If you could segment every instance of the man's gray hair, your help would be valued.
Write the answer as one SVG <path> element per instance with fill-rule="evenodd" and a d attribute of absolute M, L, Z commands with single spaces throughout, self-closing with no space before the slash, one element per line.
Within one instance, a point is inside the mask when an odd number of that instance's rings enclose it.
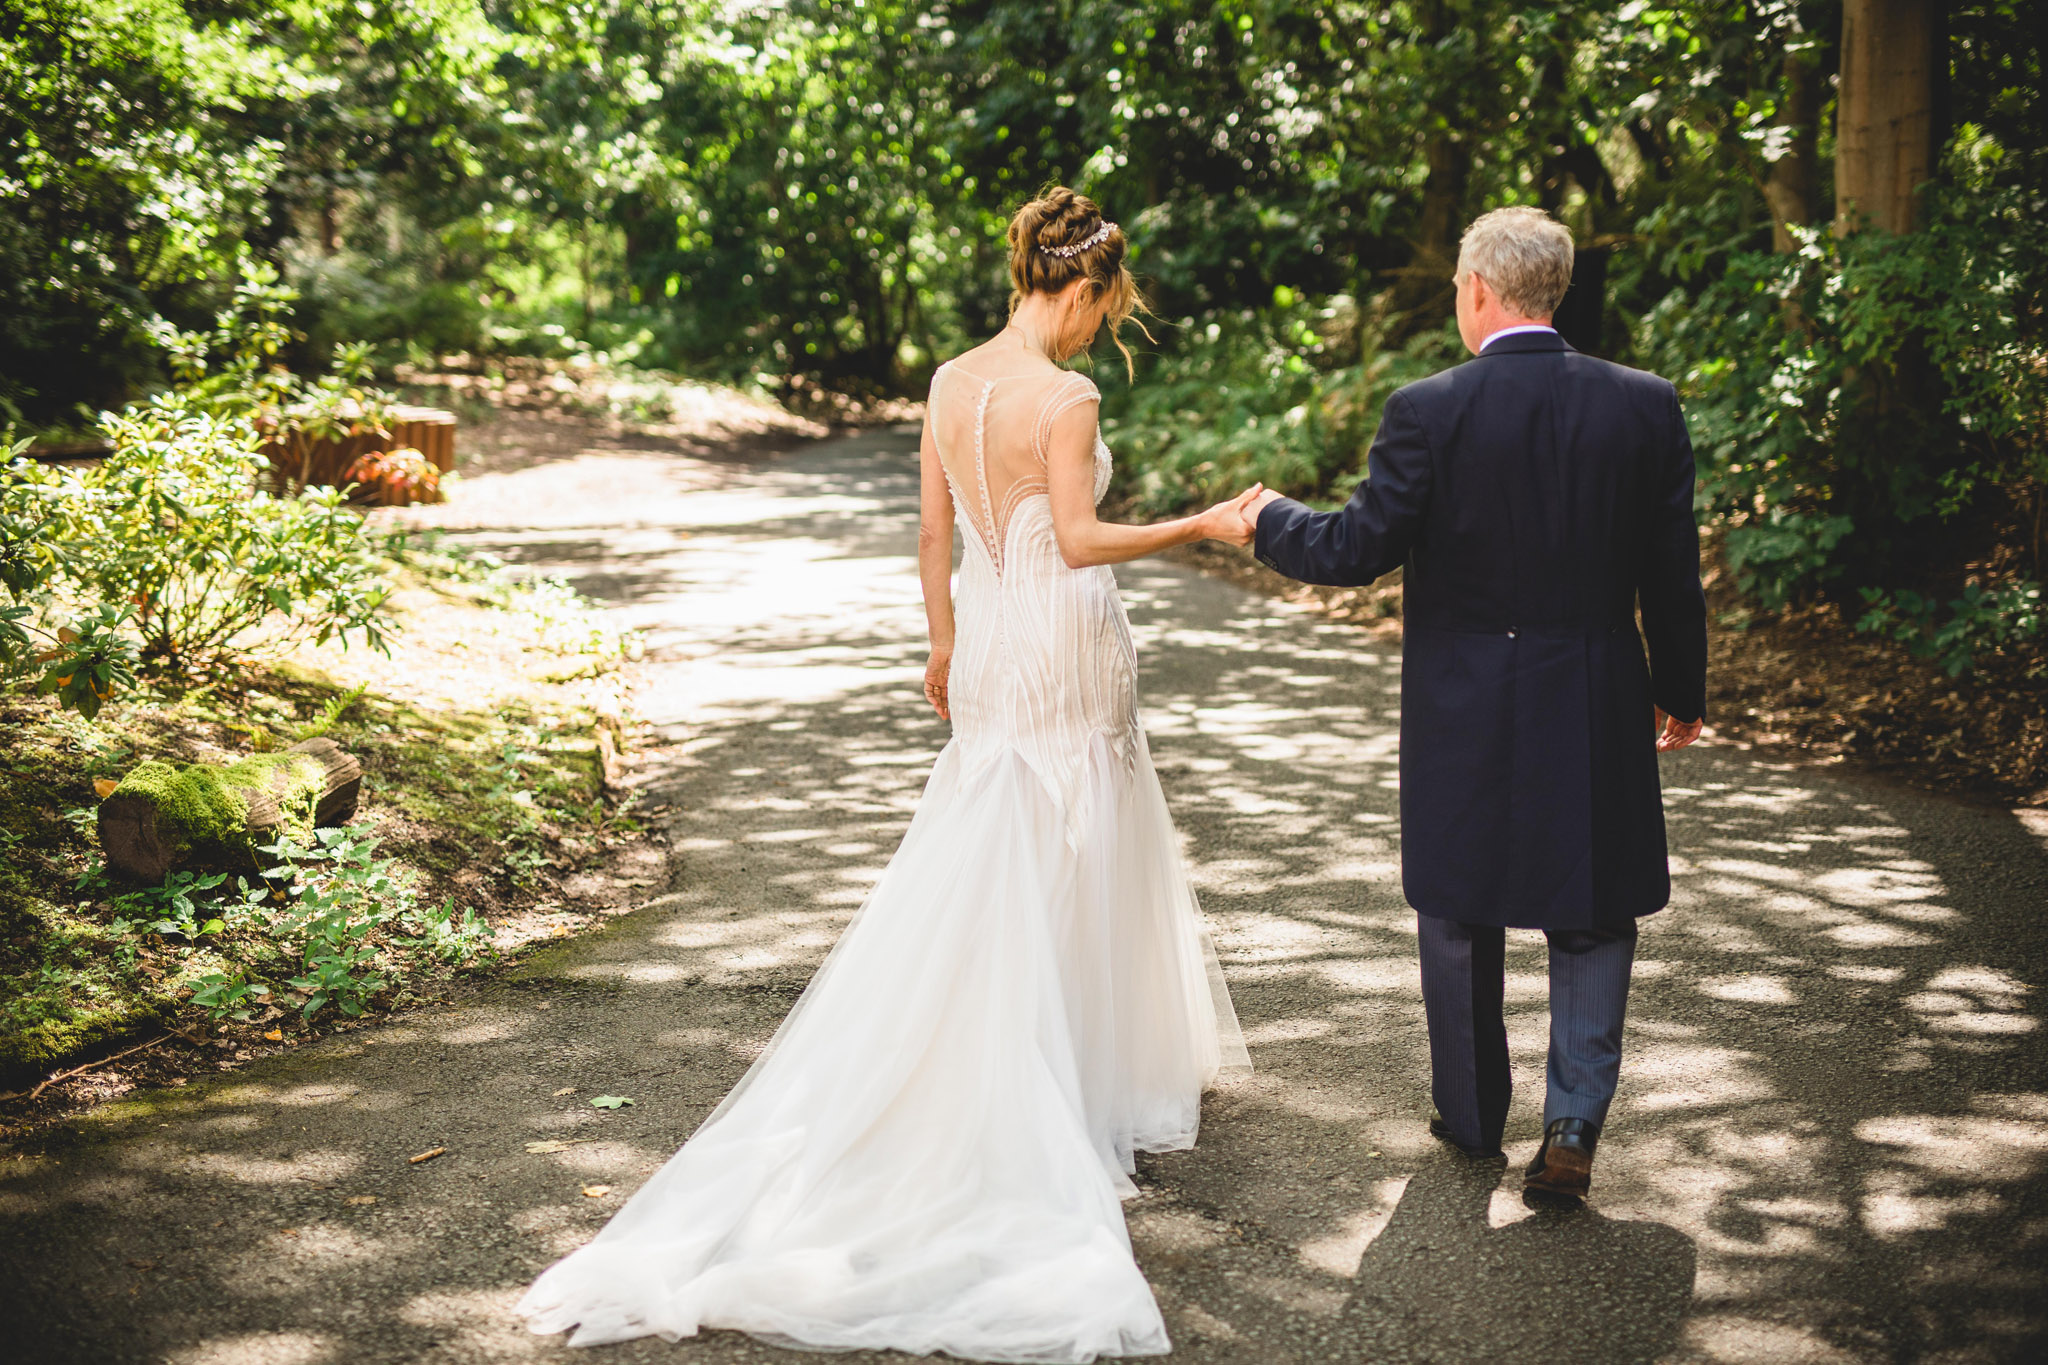
<path fill-rule="evenodd" d="M 1570 285 L 1575 254 L 1570 230 L 1542 210 L 1528 205 L 1492 210 L 1473 221 L 1462 236 L 1457 271 L 1459 279 L 1472 272 L 1483 278 L 1509 311 L 1521 317 L 1544 318 L 1553 314 Z"/>

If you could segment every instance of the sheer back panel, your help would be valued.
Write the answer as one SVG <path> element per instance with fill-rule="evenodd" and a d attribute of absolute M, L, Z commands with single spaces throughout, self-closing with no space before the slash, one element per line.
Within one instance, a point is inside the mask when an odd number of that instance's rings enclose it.
<path fill-rule="evenodd" d="M 1082 404 L 1098 401 L 1097 389 L 1085 376 L 1032 363 L 1014 364 L 982 354 L 972 370 L 956 362 L 942 366 L 933 381 L 929 408 L 937 447 L 960 514 L 978 538 L 999 574 L 1004 566 L 1008 528 L 1018 506 L 1031 496 L 1048 493 L 1047 464 L 1051 431 L 1059 416 Z"/>

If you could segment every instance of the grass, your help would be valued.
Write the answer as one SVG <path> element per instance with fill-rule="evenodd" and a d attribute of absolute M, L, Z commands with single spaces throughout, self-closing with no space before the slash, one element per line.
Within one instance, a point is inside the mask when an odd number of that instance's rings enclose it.
<path fill-rule="evenodd" d="M 315 646 L 179 690 L 161 687 L 113 700 L 91 724 L 29 695 L 0 695 L 0 1086 L 20 1086 L 119 1043 L 171 1027 L 218 1061 L 317 1035 L 337 1022 L 332 1010 L 303 1020 L 288 998 L 289 963 L 270 967 L 233 925 L 210 935 L 192 931 L 216 911 L 203 907 L 182 932 L 134 909 L 166 901 L 166 890 L 121 886 L 106 876 L 92 816 L 101 792 L 143 763 L 222 763 L 275 752 L 312 733 L 323 733 L 361 760 L 365 776 L 356 824 L 423 906 L 450 907 L 457 921 L 473 910 L 489 930 L 482 955 L 465 966 L 433 953 L 373 943 L 383 988 L 367 1002 L 379 1014 L 446 988 L 448 978 L 563 930 L 564 877 L 635 834 L 637 824 L 606 782 L 628 720 L 622 667 L 629 644 L 607 628 L 596 610 L 559 585 L 516 581 L 492 566 L 417 541 L 396 547 L 393 607 L 399 631 L 391 657 Z M 276 995 L 248 1000 L 247 1019 L 221 1018 L 192 999 L 237 951 L 239 967 L 268 977 Z M 234 876 L 203 892 L 210 907 L 235 893 Z M 225 869 L 261 889 L 254 867 Z"/>

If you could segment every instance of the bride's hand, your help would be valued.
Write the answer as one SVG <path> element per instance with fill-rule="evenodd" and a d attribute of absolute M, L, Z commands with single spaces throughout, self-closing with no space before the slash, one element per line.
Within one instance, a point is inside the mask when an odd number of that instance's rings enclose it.
<path fill-rule="evenodd" d="M 1228 501 L 1217 504 L 1201 514 L 1202 532 L 1205 538 L 1220 540 L 1239 547 L 1250 544 L 1255 534 L 1255 522 L 1248 516 L 1248 509 L 1265 490 L 1262 484 L 1255 485 Z"/>
<path fill-rule="evenodd" d="M 950 709 L 948 695 L 948 685 L 952 648 L 934 648 L 925 672 L 924 692 L 927 699 L 934 707 L 940 718 L 950 720 Z"/>

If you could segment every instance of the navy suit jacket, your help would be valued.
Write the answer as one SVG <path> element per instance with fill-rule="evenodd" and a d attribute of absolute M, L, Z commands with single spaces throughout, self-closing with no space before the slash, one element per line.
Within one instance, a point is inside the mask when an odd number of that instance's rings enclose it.
<path fill-rule="evenodd" d="M 1313 583 L 1361 586 L 1405 564 L 1401 765 L 1404 893 L 1420 914 L 1463 922 L 1554 929 L 1600 928 L 1663 908 L 1670 896 L 1651 703 L 1688 722 L 1704 715 L 1706 636 L 1694 503 L 1695 463 L 1674 387 L 1660 378 L 1579 354 L 1553 333 L 1501 337 L 1470 362 L 1401 389 L 1389 399 L 1368 458 L 1368 476 L 1342 510 L 1322 514 L 1285 498 L 1263 509 L 1254 542 L 1257 559 L 1287 576 Z"/>

